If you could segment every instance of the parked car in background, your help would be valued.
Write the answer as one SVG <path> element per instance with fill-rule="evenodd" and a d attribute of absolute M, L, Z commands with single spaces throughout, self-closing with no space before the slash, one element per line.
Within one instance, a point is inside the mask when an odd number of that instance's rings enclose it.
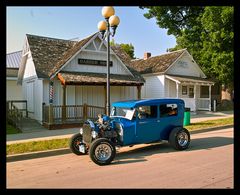
<path fill-rule="evenodd" d="M 183 127 L 184 111 L 185 108 L 184 101 L 180 99 L 148 99 L 144 100 L 135 100 L 118 102 L 112 103 L 111 116 L 101 115 L 100 113 L 98 120 L 94 122 L 90 120 L 87 120 L 80 129 L 80 132 L 72 136 L 70 140 L 70 148 L 72 152 L 78 155 L 90 153 L 89 154 L 92 161 L 99 165 L 105 165 L 109 164 L 113 161 L 116 154 L 116 147 L 131 146 L 138 144 L 152 143 L 166 140 L 177 150 L 182 150 L 187 149 L 190 143 L 190 135 L 188 130 Z"/>

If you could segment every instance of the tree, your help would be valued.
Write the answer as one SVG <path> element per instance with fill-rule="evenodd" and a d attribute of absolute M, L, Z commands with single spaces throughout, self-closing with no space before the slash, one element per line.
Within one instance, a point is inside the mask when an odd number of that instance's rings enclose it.
<path fill-rule="evenodd" d="M 134 52 L 134 47 L 131 43 L 129 44 L 125 44 L 123 43 L 119 44 L 115 43 L 114 38 L 110 43 L 111 46 L 119 46 L 129 55 L 131 59 L 135 59 Z"/>
<path fill-rule="evenodd" d="M 218 79 L 220 83 L 232 88 L 233 84 L 233 72 L 234 68 L 233 65 L 234 61 L 233 43 L 234 34 L 233 29 L 233 7 L 229 6 L 205 6 L 207 7 L 195 6 L 160 6 L 162 7 L 153 6 L 151 7 L 139 7 L 143 9 L 148 9 L 148 12 L 144 16 L 149 19 L 155 17 L 160 28 L 166 28 L 169 35 L 171 34 L 175 36 L 177 45 L 173 48 L 170 49 L 171 51 L 186 48 L 193 56 L 196 61 L 204 71 L 208 77 L 213 77 Z"/>

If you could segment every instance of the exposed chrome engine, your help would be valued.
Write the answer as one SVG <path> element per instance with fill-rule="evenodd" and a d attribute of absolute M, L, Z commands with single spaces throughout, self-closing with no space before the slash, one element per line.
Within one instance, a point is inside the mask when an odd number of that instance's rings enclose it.
<path fill-rule="evenodd" d="M 116 124 L 116 122 L 112 121 L 110 117 L 105 115 L 99 114 L 98 116 L 98 120 L 94 123 L 93 121 L 89 120 L 86 121 L 83 126 L 80 130 L 80 134 L 82 134 L 83 140 L 84 143 L 88 145 L 95 139 L 100 138 L 106 138 L 110 139 L 113 143 L 117 143 L 118 144 L 123 140 L 122 137 L 122 128 L 118 128 L 120 127 L 120 124 Z"/>

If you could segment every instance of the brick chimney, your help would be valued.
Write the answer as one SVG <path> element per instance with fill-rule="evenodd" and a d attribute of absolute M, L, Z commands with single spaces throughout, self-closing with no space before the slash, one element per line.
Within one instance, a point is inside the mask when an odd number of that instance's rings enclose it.
<path fill-rule="evenodd" d="M 151 53 L 147 52 L 145 52 L 144 55 L 144 60 L 145 60 L 151 57 Z"/>

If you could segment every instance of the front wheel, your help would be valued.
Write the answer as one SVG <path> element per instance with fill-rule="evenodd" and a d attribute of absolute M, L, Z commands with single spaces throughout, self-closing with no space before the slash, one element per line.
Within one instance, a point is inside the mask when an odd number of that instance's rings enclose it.
<path fill-rule="evenodd" d="M 182 150 L 187 149 L 190 143 L 190 134 L 188 130 L 184 128 L 180 127 L 178 127 L 174 128 L 171 132 L 169 137 L 169 141 L 170 145 L 171 145 L 177 150 Z"/>
<path fill-rule="evenodd" d="M 74 154 L 79 155 L 87 154 L 87 151 L 83 152 L 85 153 L 80 152 L 80 146 L 83 145 L 82 140 L 82 135 L 80 133 L 76 133 L 78 134 L 75 134 L 71 137 L 69 141 L 69 145 L 70 149 Z"/>
<path fill-rule="evenodd" d="M 99 165 L 107 165 L 111 163 L 114 158 L 116 154 L 116 150 L 114 144 L 113 146 L 112 142 L 105 138 L 100 138 L 93 141 L 90 147 L 89 153 L 91 160 L 95 163 Z"/>

